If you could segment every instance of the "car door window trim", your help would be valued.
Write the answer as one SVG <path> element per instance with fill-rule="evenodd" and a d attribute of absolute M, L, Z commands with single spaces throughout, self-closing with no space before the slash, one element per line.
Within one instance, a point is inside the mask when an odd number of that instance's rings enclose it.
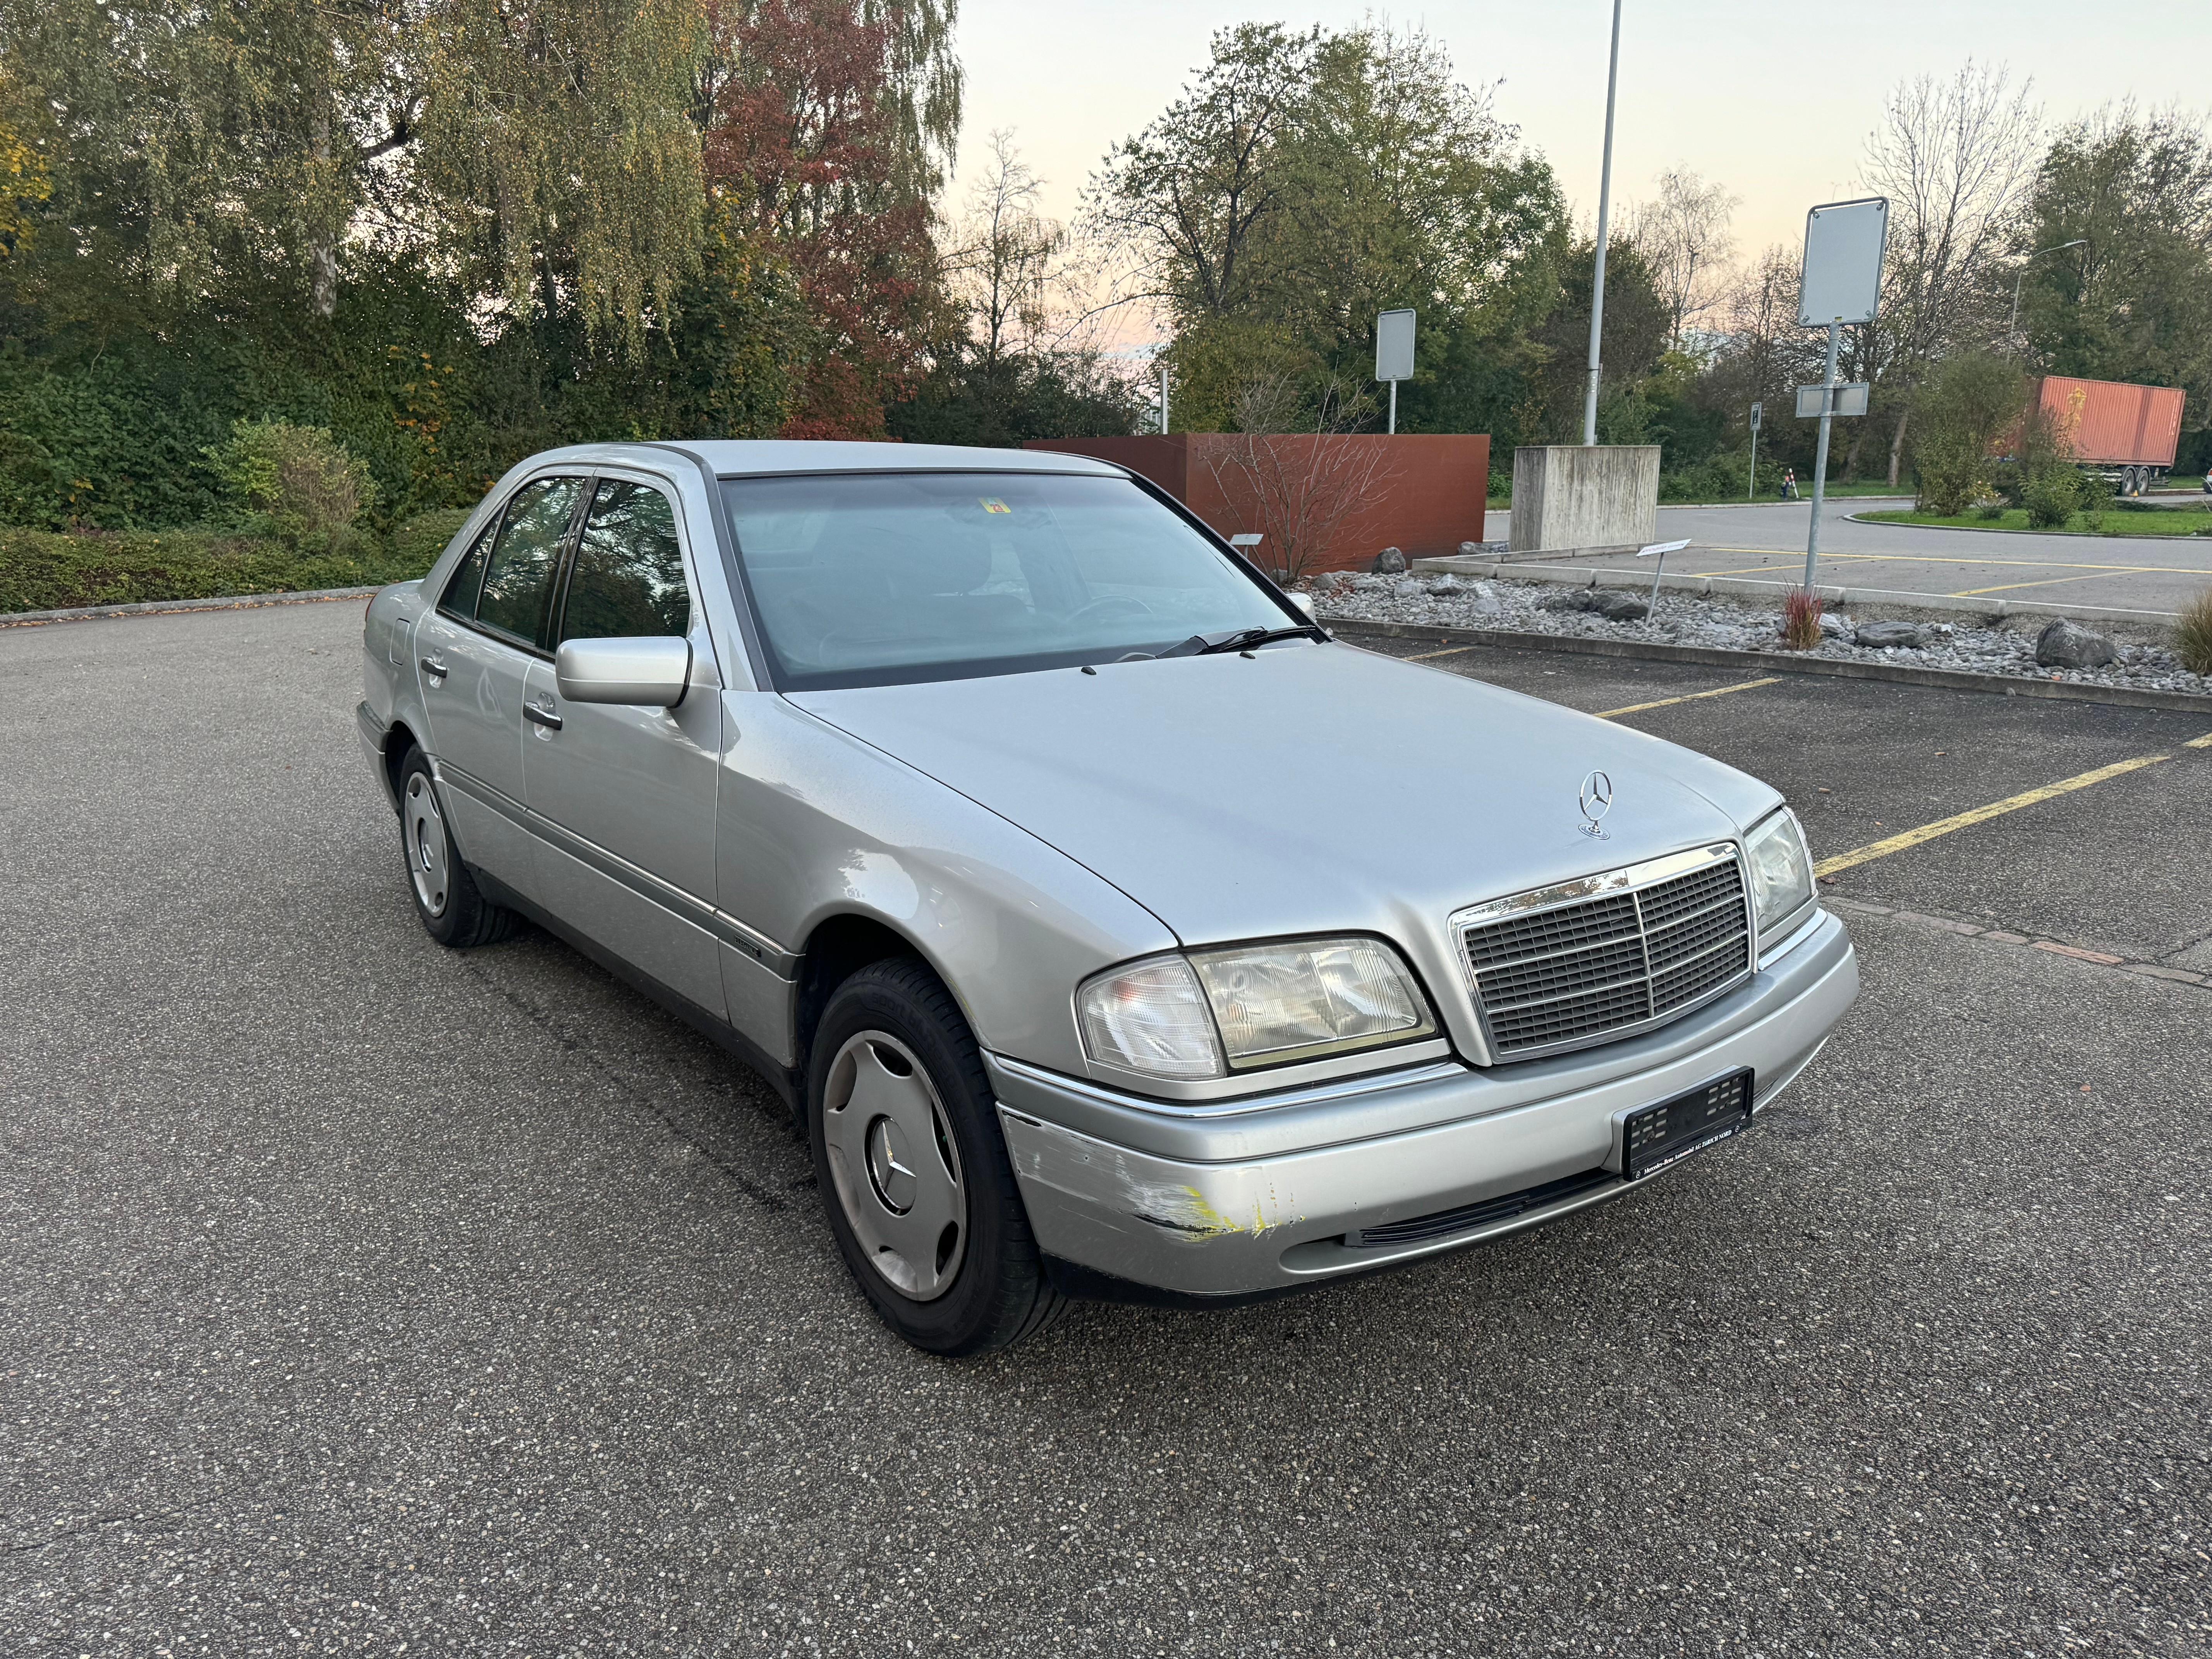
<path fill-rule="evenodd" d="M 599 474 L 594 470 L 579 471 L 570 468 L 556 468 L 526 477 L 507 495 L 477 540 L 489 534 L 495 544 L 511 504 L 531 485 L 550 481 L 575 480 L 583 486 L 556 546 L 552 599 L 564 602 L 567 576 L 585 510 L 594 491 Z M 446 607 L 442 599 L 434 609 L 446 619 L 498 644 L 546 663 L 554 660 L 553 652 L 498 626 L 480 620 L 473 614 L 465 617 Z M 489 548 L 478 571 L 477 590 L 480 606 L 483 580 L 490 567 L 491 551 Z M 550 636 L 550 610 L 541 609 L 538 626 Z"/>

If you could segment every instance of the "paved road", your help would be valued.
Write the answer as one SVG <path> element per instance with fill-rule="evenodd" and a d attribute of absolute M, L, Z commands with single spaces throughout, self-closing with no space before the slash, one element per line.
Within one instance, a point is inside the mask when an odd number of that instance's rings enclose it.
<path fill-rule="evenodd" d="M 1848 514 L 1910 506 L 1910 499 L 1850 498 L 1824 501 L 1820 580 L 1848 586 L 2172 612 L 2212 584 L 2212 538 L 2063 536 L 1853 522 Z M 1691 538 L 1693 547 L 1668 559 L 1669 571 L 1685 574 L 1770 576 L 1778 580 L 1801 580 L 1809 522 L 1810 502 L 1660 508 L 1657 539 Z M 1510 515 L 1492 513 L 1485 532 L 1495 540 L 1507 537 Z M 1573 562 L 1603 568 L 1620 565 L 1618 556 Z"/>
<path fill-rule="evenodd" d="M 1093 1309 L 1014 1354 L 951 1365 L 905 1351 L 876 1325 L 835 1262 L 798 1146 L 759 1089 L 684 1030 L 543 937 L 451 956 L 420 936 L 351 730 L 358 610 L 351 604 L 0 630 L 0 807 L 14 877 L 0 892 L 0 1653 L 76 1656 L 319 1653 L 985 1655 L 2204 1653 L 2212 1644 L 2209 990 L 1862 909 L 1866 996 L 1821 1062 L 1753 1133 L 1694 1162 L 1637 1200 L 1424 1268 L 1224 1316 Z M 1768 771 L 1806 805 L 1821 852 L 2110 757 L 2171 752 L 2170 761 L 1853 870 L 1836 889 L 2179 961 L 2212 927 L 2200 861 L 2212 761 L 2173 716 L 1808 681 L 1620 717 Z M 1491 653 L 1443 664 L 1597 710 L 1717 688 L 1725 673 Z"/>

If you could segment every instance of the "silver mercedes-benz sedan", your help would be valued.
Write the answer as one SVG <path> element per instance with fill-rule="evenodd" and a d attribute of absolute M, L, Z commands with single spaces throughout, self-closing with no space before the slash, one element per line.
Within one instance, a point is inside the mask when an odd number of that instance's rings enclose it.
<path fill-rule="evenodd" d="M 1111 465 L 1066 455 L 889 445 L 717 441 L 572 447 L 533 457 L 501 480 L 424 579 L 386 588 L 368 605 L 362 739 L 392 806 L 419 918 L 441 945 L 483 945 L 527 916 L 680 1013 L 762 1072 L 809 1135 L 831 1231 L 866 1296 L 908 1341 L 946 1355 L 989 1350 L 1038 1328 L 1077 1297 L 1223 1304 L 1436 1255 L 1613 1198 L 1744 1128 L 1806 1066 L 1856 993 L 1856 962 L 1842 924 L 1819 907 L 1802 830 L 1773 788 L 1709 759 L 1600 720 L 1335 641 L 1295 602 L 1165 495 Z"/>

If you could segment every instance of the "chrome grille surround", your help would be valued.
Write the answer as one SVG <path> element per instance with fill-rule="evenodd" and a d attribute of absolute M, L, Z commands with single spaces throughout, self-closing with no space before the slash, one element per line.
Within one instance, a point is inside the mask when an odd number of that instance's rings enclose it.
<path fill-rule="evenodd" d="M 1756 955 L 1749 891 L 1735 843 L 1717 843 L 1479 904 L 1453 914 L 1449 923 L 1491 1063 L 1518 1061 L 1610 1042 L 1661 1026 L 1730 991 L 1749 977 Z"/>

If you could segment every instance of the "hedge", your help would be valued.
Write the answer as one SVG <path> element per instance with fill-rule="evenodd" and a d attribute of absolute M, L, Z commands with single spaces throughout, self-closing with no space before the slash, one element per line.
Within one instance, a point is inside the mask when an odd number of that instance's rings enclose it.
<path fill-rule="evenodd" d="M 319 538 L 304 538 L 297 544 L 274 538 L 195 531 L 61 532 L 0 527 L 0 614 L 153 601 L 226 597 L 379 585 L 422 575 L 442 550 L 466 514 L 442 511 L 417 516 L 396 527 L 389 542 L 359 532 L 343 534 L 327 546 Z"/>

